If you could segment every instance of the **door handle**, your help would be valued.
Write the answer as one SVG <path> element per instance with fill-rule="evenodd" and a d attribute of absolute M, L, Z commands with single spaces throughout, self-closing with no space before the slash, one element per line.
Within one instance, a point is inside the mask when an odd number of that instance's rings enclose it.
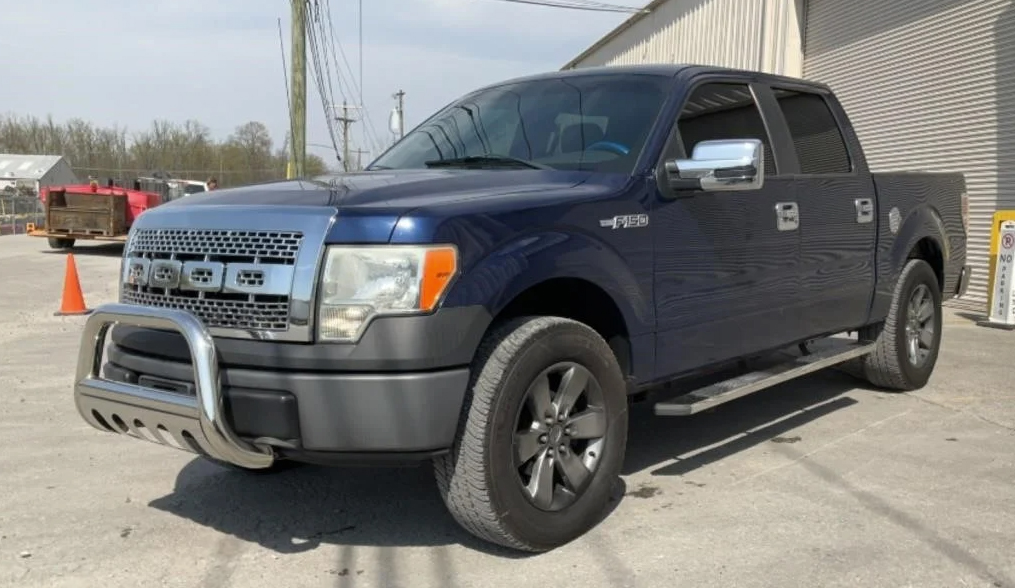
<path fill-rule="evenodd" d="M 874 208 L 872 199 L 868 198 L 860 198 L 855 200 L 856 214 L 856 219 L 857 223 L 865 224 L 873 221 L 874 217 Z"/>
<path fill-rule="evenodd" d="M 789 231 L 798 229 L 799 225 L 799 211 L 797 203 L 793 202 L 780 202 L 775 205 L 777 220 L 777 227 L 779 231 Z"/>

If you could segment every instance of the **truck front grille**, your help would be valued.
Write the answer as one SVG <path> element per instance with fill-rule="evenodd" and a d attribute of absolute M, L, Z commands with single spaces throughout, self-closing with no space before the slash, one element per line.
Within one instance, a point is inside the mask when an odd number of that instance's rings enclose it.
<path fill-rule="evenodd" d="M 260 263 L 280 263 L 288 265 L 294 265 L 303 237 L 301 233 L 274 231 L 198 230 L 176 229 L 140 229 L 132 238 L 129 248 L 130 253 L 167 257 L 175 255 L 177 259 L 211 257 L 213 261 L 251 262 L 256 259 Z"/>
<path fill-rule="evenodd" d="M 162 229 L 138 229 L 131 238 L 125 253 L 125 271 L 122 279 L 121 300 L 125 303 L 190 311 L 208 327 L 235 330 L 285 332 L 289 327 L 290 294 L 297 256 L 304 240 L 302 233 L 289 231 L 269 231 Z M 242 264 L 228 284 L 229 267 Z"/>

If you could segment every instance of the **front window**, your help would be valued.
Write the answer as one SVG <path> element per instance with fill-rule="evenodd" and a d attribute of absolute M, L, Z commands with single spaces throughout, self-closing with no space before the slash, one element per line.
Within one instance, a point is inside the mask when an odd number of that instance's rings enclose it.
<path fill-rule="evenodd" d="M 368 169 L 404 169 L 446 166 L 546 167 L 551 169 L 627 173 L 633 169 L 667 94 L 670 78 L 653 75 L 622 75 L 610 74 L 553 78 L 507 84 L 472 93 L 437 113 L 375 161 Z"/>

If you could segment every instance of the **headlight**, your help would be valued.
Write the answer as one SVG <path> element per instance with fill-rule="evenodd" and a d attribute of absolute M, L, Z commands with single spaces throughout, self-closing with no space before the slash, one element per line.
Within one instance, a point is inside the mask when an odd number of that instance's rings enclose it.
<path fill-rule="evenodd" d="M 381 246 L 334 246 L 327 249 L 319 294 L 318 335 L 321 340 L 341 342 L 357 341 L 372 318 L 379 316 L 424 313 L 434 310 L 458 269 L 457 249 L 452 246 L 410 246 L 385 245 Z"/>

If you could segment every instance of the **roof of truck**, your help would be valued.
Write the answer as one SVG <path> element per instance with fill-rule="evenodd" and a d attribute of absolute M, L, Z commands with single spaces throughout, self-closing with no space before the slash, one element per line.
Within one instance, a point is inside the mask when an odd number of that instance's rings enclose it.
<path fill-rule="evenodd" d="M 596 66 L 564 70 L 548 71 L 505 80 L 491 84 L 477 90 L 484 90 L 508 84 L 546 79 L 557 79 L 593 75 L 653 75 L 667 77 L 672 77 L 686 70 L 694 70 L 698 73 L 726 73 L 745 76 L 769 82 L 777 82 L 807 85 L 816 88 L 826 88 L 824 84 L 808 80 L 771 73 L 701 64 L 681 63 L 668 64 L 662 63 L 647 64 Z"/>
<path fill-rule="evenodd" d="M 544 79 L 554 79 L 590 75 L 626 75 L 637 74 L 670 77 L 691 66 L 687 64 L 639 64 L 637 65 L 623 65 L 599 66 L 567 70 L 559 70 L 547 71 L 518 77 L 491 84 L 487 87 L 493 87 L 504 84 Z"/>

